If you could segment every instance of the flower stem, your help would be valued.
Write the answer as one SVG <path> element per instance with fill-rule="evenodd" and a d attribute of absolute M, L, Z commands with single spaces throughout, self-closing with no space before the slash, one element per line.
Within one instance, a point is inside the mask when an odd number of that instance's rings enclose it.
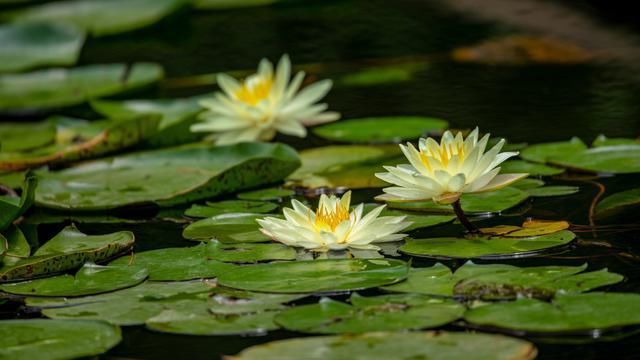
<path fill-rule="evenodd" d="M 452 205 L 453 209 L 458 219 L 466 229 L 469 234 L 479 234 L 480 230 L 468 220 L 461 206 L 460 201 L 459 199 L 452 203 Z"/>

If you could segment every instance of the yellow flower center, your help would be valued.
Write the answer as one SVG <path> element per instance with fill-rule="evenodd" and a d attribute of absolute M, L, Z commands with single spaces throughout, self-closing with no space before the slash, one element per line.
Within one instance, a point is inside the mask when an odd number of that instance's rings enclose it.
<path fill-rule="evenodd" d="M 451 143 L 444 143 L 444 142 L 440 144 L 439 148 L 434 151 L 433 149 L 427 147 L 426 152 L 422 149 L 419 151 L 421 162 L 431 171 L 431 167 L 428 160 L 429 157 L 439 160 L 442 165 L 446 167 L 453 156 L 456 155 L 458 156 L 460 161 L 463 162 L 466 155 L 464 149 L 464 144 L 462 143 L 455 144 Z"/>
<path fill-rule="evenodd" d="M 349 209 L 338 202 L 335 209 L 329 209 L 325 206 L 321 206 L 316 210 L 315 217 L 314 227 L 318 230 L 327 231 L 334 231 L 339 224 L 346 220 L 350 219 Z"/>
<path fill-rule="evenodd" d="M 257 77 L 243 81 L 242 86 L 236 91 L 235 96 L 237 99 L 247 104 L 254 106 L 269 96 L 273 83 L 272 77 Z"/>

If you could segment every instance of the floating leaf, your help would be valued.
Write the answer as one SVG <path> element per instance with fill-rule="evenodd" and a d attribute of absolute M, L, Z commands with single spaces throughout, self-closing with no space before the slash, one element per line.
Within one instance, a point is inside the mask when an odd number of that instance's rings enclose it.
<path fill-rule="evenodd" d="M 308 333 L 336 334 L 343 333 L 361 333 L 379 331 L 415 330 L 436 327 L 449 323 L 461 317 L 465 310 L 464 306 L 453 300 L 414 294 L 400 295 L 387 295 L 363 298 L 354 293 L 351 298 L 352 305 L 347 304 L 324 297 L 319 303 L 294 307 L 278 314 L 275 319 L 276 323 L 289 330 Z"/>
<path fill-rule="evenodd" d="M 543 197 L 564 196 L 574 194 L 579 192 L 580 188 L 575 186 L 545 186 L 541 187 L 527 190 L 531 197 Z"/>
<path fill-rule="evenodd" d="M 54 122 L 50 121 L 45 121 L 38 123 L 4 123 L 0 124 L 0 151 L 5 152 L 16 152 L 27 151 L 35 149 L 54 143 L 56 138 L 56 127 Z"/>
<path fill-rule="evenodd" d="M 116 326 L 96 321 L 66 320 L 62 321 L 39 319 L 31 319 L 27 320 L 3 320 L 0 324 L 0 331 L 3 335 L 0 339 L 0 359 L 27 359 L 34 360 L 83 358 L 97 356 L 106 352 L 121 341 L 120 329 Z"/>
<path fill-rule="evenodd" d="M 283 304 L 299 299 L 306 295 L 296 294 L 274 294 L 251 292 L 221 287 L 217 287 L 214 291 L 215 295 L 210 298 L 209 305 L 209 311 L 214 314 L 222 315 L 241 314 L 253 313 L 270 310 L 281 310 L 286 308 Z"/>
<path fill-rule="evenodd" d="M 291 247 L 277 243 L 258 244 L 248 243 L 244 243 L 224 244 L 214 240 L 208 244 L 208 256 L 213 259 L 225 262 L 248 263 L 264 261 L 287 260 L 296 260 L 296 250 Z"/>
<path fill-rule="evenodd" d="M 640 205 L 640 188 L 637 188 L 616 193 L 605 198 L 596 205 L 595 212 L 596 216 L 601 217 L 610 216 L 634 207 Z"/>
<path fill-rule="evenodd" d="M 587 149 L 587 146 L 578 138 L 573 137 L 571 140 L 563 142 L 555 142 L 531 145 L 527 147 L 520 152 L 520 157 L 526 160 L 541 163 L 545 163 L 551 158 L 560 155 L 569 154 L 582 151 Z"/>
<path fill-rule="evenodd" d="M 102 266 L 90 263 L 86 263 L 74 276 L 70 275 L 61 275 L 43 279 L 39 279 L 16 283 L 0 285 L 0 290 L 10 293 L 20 295 L 43 296 L 80 296 L 97 294 L 120 289 L 136 285 L 145 280 L 148 275 L 147 269 L 135 269 L 131 267 L 123 266 Z"/>
<path fill-rule="evenodd" d="M 527 190 L 537 188 L 542 186 L 546 183 L 544 181 L 537 179 L 528 178 L 524 178 L 524 179 L 519 180 L 512 184 L 511 187 L 517 188 L 521 190 Z"/>
<path fill-rule="evenodd" d="M 146 140 L 143 145 L 150 147 L 164 147 L 178 145 L 197 141 L 202 139 L 203 135 L 199 133 L 190 132 L 190 126 L 197 121 L 196 115 L 200 113 L 203 108 L 197 103 L 208 94 L 189 98 L 177 99 L 143 100 L 111 101 L 113 100 L 95 100 L 90 103 L 95 111 L 109 118 L 124 118 L 137 116 L 154 114 L 161 115 L 161 121 L 158 128 L 158 132 Z"/>
<path fill-rule="evenodd" d="M 69 69 L 61 68 L 55 68 L 20 74 L 10 74 L 0 75 L 0 111 L 15 111 L 33 109 L 43 109 L 76 105 L 81 104 L 91 99 L 113 95 L 126 91 L 150 85 L 163 77 L 163 70 L 161 66 L 151 63 L 135 63 L 131 65 L 120 64 L 88 65 Z"/>
<path fill-rule="evenodd" d="M 561 168 L 552 167 L 538 163 L 534 163 L 526 161 L 520 160 L 510 160 L 505 162 L 500 165 L 501 170 L 499 171 L 502 173 L 527 173 L 531 176 L 547 176 L 560 174 L 564 172 L 565 170 Z"/>
<path fill-rule="evenodd" d="M 628 293 L 590 293 L 586 294 L 575 294 L 559 295 L 550 303 L 533 299 L 521 299 L 511 302 L 500 302 L 477 307 L 470 310 L 465 314 L 465 319 L 473 324 L 504 328 L 504 329 L 537 332 L 558 332 L 581 331 L 597 329 L 602 330 L 615 327 L 640 324 L 640 295 Z"/>
<path fill-rule="evenodd" d="M 197 9 L 212 10 L 240 8 L 270 5 L 281 1 L 283 0 L 193 0 L 194 4 L 193 4 Z"/>
<path fill-rule="evenodd" d="M 8 196 L 0 196 L 0 231 L 7 229 L 12 223 L 26 212 L 32 205 L 34 201 L 35 193 L 38 182 L 37 177 L 31 174 L 28 174 L 25 179 L 21 196 L 19 198 Z"/>
<path fill-rule="evenodd" d="M 211 290 L 211 286 L 204 282 L 172 282 L 168 283 L 146 282 L 137 286 L 113 292 L 91 296 L 72 298 L 28 298 L 26 302 L 28 306 L 34 306 L 42 309 L 42 314 L 52 319 L 71 319 L 100 320 L 119 325 L 141 325 L 148 319 L 153 317 L 168 309 L 179 309 L 196 305 L 207 307 L 207 299 Z"/>
<path fill-rule="evenodd" d="M 124 231 L 103 235 L 85 235 L 73 226 L 68 226 L 41 247 L 30 257 L 19 261 L 11 265 L 0 268 L 0 282 L 28 279 L 75 269 L 80 267 L 87 262 L 100 262 L 111 258 L 131 248 L 134 243 L 134 235 L 130 232 Z"/>
<path fill-rule="evenodd" d="M 289 185 L 313 188 L 322 187 L 329 187 L 333 188 L 342 187 L 353 189 L 379 187 L 385 187 L 387 183 L 375 177 L 374 173 L 383 170 L 382 165 L 395 165 L 400 162 L 406 162 L 397 145 L 378 146 L 352 145 L 343 145 L 341 146 L 329 146 L 304 150 L 299 153 L 303 165 L 288 177 Z"/>
<path fill-rule="evenodd" d="M 299 359 L 302 353 L 307 360 L 341 359 L 360 358 L 374 360 L 384 360 L 397 358 L 400 353 L 404 359 L 446 360 L 467 358 L 471 356 L 476 359 L 491 360 L 507 359 L 516 360 L 527 360 L 536 358 L 537 351 L 533 344 L 523 340 L 497 335 L 477 333 L 456 333 L 439 331 L 437 332 L 420 332 L 370 333 L 355 335 L 329 336 L 297 338 L 271 342 L 251 347 L 244 350 L 235 357 L 239 360 L 288 360 Z"/>
<path fill-rule="evenodd" d="M 76 64 L 85 36 L 83 32 L 75 28 L 61 24 L 43 23 L 25 23 L 23 24 L 12 24 L 0 26 L 0 42 L 2 46 L 0 50 L 0 72 L 17 72 L 40 66 L 66 66 Z"/>
<path fill-rule="evenodd" d="M 429 65 L 423 61 L 416 61 L 397 64 L 382 65 L 367 67 L 355 70 L 342 76 L 336 80 L 336 86 L 342 86 L 357 87 L 383 85 L 411 81 L 414 77 L 416 73 L 426 70 Z"/>
<path fill-rule="evenodd" d="M 436 258 L 469 258 L 492 259 L 534 256 L 543 251 L 566 245 L 574 239 L 575 235 L 571 231 L 564 230 L 556 233 L 539 236 L 513 238 L 512 237 L 481 235 L 470 238 L 456 238 L 450 237 L 423 239 L 408 239 L 405 245 L 401 246 L 399 250 L 406 254 L 414 256 Z"/>
<path fill-rule="evenodd" d="M 415 116 L 390 116 L 388 117 L 377 117 L 345 120 L 313 128 L 313 133 L 320 137 L 330 140 L 343 142 L 364 143 L 398 142 L 404 140 L 416 139 L 423 135 L 435 132 L 439 133 L 448 127 L 448 122 L 439 119 Z"/>
<path fill-rule="evenodd" d="M 29 257 L 31 250 L 30 246 L 22 231 L 16 226 L 11 226 L 0 235 L 0 265 L 7 267 L 12 265 L 24 258 Z"/>
<path fill-rule="evenodd" d="M 273 188 L 263 189 L 246 192 L 240 193 L 237 196 L 239 199 L 248 200 L 265 201 L 272 200 L 279 200 L 283 198 L 288 197 L 295 195 L 294 191 L 289 189 Z"/>
<path fill-rule="evenodd" d="M 185 2 L 181 0 L 69 0 L 33 6 L 10 13 L 6 17 L 16 22 L 52 22 L 70 24 L 87 31 L 96 36 L 110 35 L 134 30 L 154 24 L 183 6 Z"/>
<path fill-rule="evenodd" d="M 640 172 L 640 145 L 619 145 L 615 146 L 604 146 L 561 154 L 549 157 L 548 160 L 550 163 L 574 169 L 593 172 L 619 174 L 636 173 Z"/>
<path fill-rule="evenodd" d="M 0 152 L 0 169 L 17 170 L 49 165 L 68 163 L 80 159 L 96 157 L 129 147 L 138 143 L 155 133 L 160 119 L 153 114 L 130 119 L 95 121 L 90 123 L 81 120 L 57 117 L 48 119 L 45 123 L 65 123 L 64 127 L 59 125 L 54 143 L 26 151 L 16 152 Z M 33 126 L 38 127 L 43 124 L 36 124 Z"/>
<path fill-rule="evenodd" d="M 278 208 L 278 205 L 272 203 L 260 201 L 240 200 L 226 200 L 228 201 L 212 202 L 207 202 L 206 206 L 195 204 L 185 211 L 185 215 L 193 217 L 205 218 L 206 217 L 212 217 L 223 214 L 230 213 L 253 213 L 255 214 L 268 213 Z"/>
<path fill-rule="evenodd" d="M 127 265 L 133 268 L 148 270 L 150 280 L 163 281 L 175 281 L 217 277 L 220 273 L 231 270 L 232 266 L 224 263 L 216 259 L 210 258 L 210 244 L 200 244 L 194 247 L 158 249 L 137 253 L 133 256 L 125 256 L 113 261 L 108 265 L 123 266 Z"/>
<path fill-rule="evenodd" d="M 40 206 L 69 210 L 101 210 L 136 205 L 154 203 L 162 207 L 166 207 L 212 197 L 280 180 L 298 166 L 299 162 L 294 150 L 286 145 L 265 143 L 242 143 L 234 145 L 217 147 L 209 144 L 201 144 L 123 155 L 110 159 L 90 161 L 62 171 L 43 174 L 36 200 Z"/>
<path fill-rule="evenodd" d="M 363 289 L 397 282 L 405 278 L 408 272 L 408 264 L 399 260 L 379 259 L 359 260 L 325 260 L 286 262 L 239 266 L 233 271 L 224 273 L 219 276 L 218 280 L 221 285 L 243 290 L 263 292 L 282 293 L 298 293 L 342 291 Z"/>
<path fill-rule="evenodd" d="M 271 239 L 258 230 L 260 227 L 256 220 L 264 217 L 266 214 L 236 213 L 229 214 L 223 214 L 197 221 L 187 226 L 183 232 L 183 237 L 187 239 L 200 241 L 204 240 L 215 239 L 224 243 L 236 243 L 265 242 Z"/>
<path fill-rule="evenodd" d="M 499 213 L 515 206 L 525 201 L 530 196 L 527 192 L 511 186 L 494 191 L 482 193 L 470 194 L 463 194 L 460 200 L 462 207 L 466 213 Z M 440 205 L 431 201 L 409 202 L 396 202 L 388 201 L 389 207 L 399 209 L 443 213 L 453 213 L 453 208 L 449 205 Z"/>
<path fill-rule="evenodd" d="M 637 145 L 640 143 L 640 139 L 622 138 L 608 138 L 601 134 L 593 141 L 592 146 L 595 147 L 609 146 L 626 145 Z"/>
<path fill-rule="evenodd" d="M 411 268 L 405 281 L 400 282 L 382 287 L 383 290 L 394 292 L 413 293 L 441 296 L 453 296 L 453 288 L 456 282 L 450 269 L 441 263 L 437 263 L 431 267 L 421 268 Z"/>
<path fill-rule="evenodd" d="M 537 236 L 555 233 L 569 228 L 570 224 L 566 221 L 559 221 L 539 220 L 531 219 L 526 221 L 525 221 L 521 227 L 509 225 L 501 225 L 489 228 L 482 228 L 481 230 L 484 234 L 499 235 L 506 237 L 524 237 Z"/>

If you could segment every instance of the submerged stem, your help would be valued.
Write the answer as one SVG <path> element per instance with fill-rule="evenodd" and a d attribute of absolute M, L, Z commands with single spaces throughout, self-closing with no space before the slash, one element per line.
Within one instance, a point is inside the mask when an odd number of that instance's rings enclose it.
<path fill-rule="evenodd" d="M 459 199 L 452 203 L 452 205 L 453 209 L 458 219 L 466 229 L 469 234 L 479 234 L 480 230 L 468 220 L 461 206 L 460 201 Z"/>

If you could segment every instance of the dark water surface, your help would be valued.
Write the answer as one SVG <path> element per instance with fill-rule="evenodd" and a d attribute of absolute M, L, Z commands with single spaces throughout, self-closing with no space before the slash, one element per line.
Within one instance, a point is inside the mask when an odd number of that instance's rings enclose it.
<path fill-rule="evenodd" d="M 517 142 L 545 142 L 578 136 L 588 143 L 601 133 L 611 137 L 631 137 L 640 134 L 640 77 L 632 61 L 616 59 L 583 65 L 549 65 L 501 66 L 462 64 L 449 61 L 446 55 L 454 48 L 498 36 L 524 32 L 512 22 L 475 16 L 447 6 L 443 2 L 362 0 L 354 1 L 324 1 L 293 2 L 271 7 L 213 12 L 183 11 L 154 27 L 129 34 L 89 40 L 82 53 L 81 63 L 152 61 L 164 64 L 169 79 L 237 69 L 252 69 L 262 56 L 275 60 L 287 52 L 295 64 L 323 63 L 356 68 L 366 60 L 416 57 L 429 59 L 428 68 L 410 81 L 369 87 L 336 87 L 326 99 L 333 109 L 342 112 L 344 118 L 381 115 L 425 115 L 448 119 L 453 129 L 480 126 L 481 130 Z M 135 359 L 214 359 L 223 354 L 232 355 L 249 346 L 283 338 L 304 336 L 293 332 L 277 331 L 258 337 L 202 337 L 170 335 L 151 332 L 141 327 L 123 327 L 124 341 L 103 357 Z M 608 288 L 614 291 L 640 292 L 640 263 L 636 255 L 640 248 L 640 231 L 577 232 L 582 242 L 565 252 L 548 257 L 504 261 L 516 265 L 575 265 L 588 262 L 591 269 L 607 268 L 626 276 L 625 282 Z M 497 218 L 484 220 L 478 225 L 519 224 L 527 217 L 568 220 L 574 224 L 588 225 L 588 208 L 599 188 L 583 180 L 558 178 L 546 182 L 579 186 L 580 192 L 571 196 L 535 199 Z M 640 358 L 640 339 L 638 335 L 615 341 L 589 342 L 590 336 L 580 338 L 587 343 L 553 344 L 532 336 L 540 351 L 539 359 Z M 182 225 L 167 223 L 126 226 L 137 235 L 137 251 L 168 247 L 193 245 L 181 237 Z M 157 91 L 137 95 L 151 97 L 176 97 L 213 91 L 215 86 L 180 86 L 168 79 Z M 640 176 L 626 175 L 595 179 L 606 187 L 607 194 L 639 186 Z M 415 236 L 454 235 L 460 232 L 460 226 L 454 224 L 419 231 Z M 121 230 L 123 226 L 82 224 L 79 229 L 92 233 Z M 628 214 L 611 222 L 620 224 L 638 223 L 639 214 Z M 318 139 L 302 142 L 280 137 L 298 148 L 324 143 Z M 358 191 L 353 201 L 370 201 L 377 191 Z M 54 233 L 63 225 L 48 225 L 40 230 L 44 233 Z M 81 107 L 70 110 L 71 114 L 86 114 L 88 109 Z M 414 266 L 429 266 L 434 262 L 414 260 Z M 602 25 L 595 30 L 608 31 L 608 25 Z M 452 324 L 448 329 L 460 329 Z"/>

